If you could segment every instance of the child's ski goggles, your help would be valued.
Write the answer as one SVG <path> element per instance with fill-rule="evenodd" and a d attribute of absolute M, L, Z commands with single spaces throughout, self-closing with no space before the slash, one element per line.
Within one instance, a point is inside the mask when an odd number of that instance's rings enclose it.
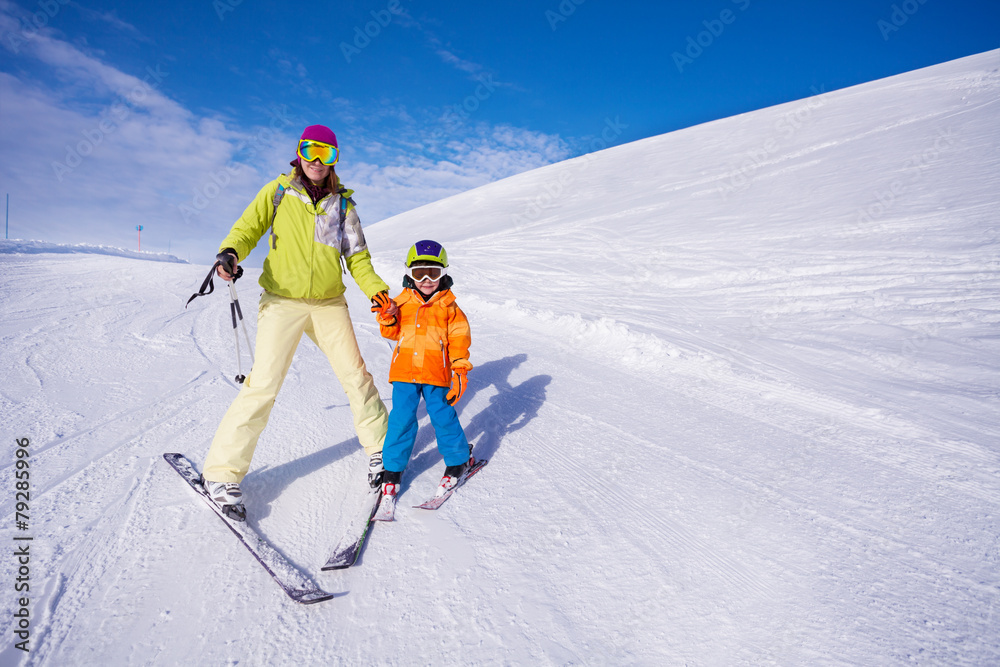
<path fill-rule="evenodd" d="M 307 163 L 319 159 L 323 165 L 333 166 L 339 161 L 339 151 L 337 147 L 325 143 L 307 140 L 300 140 L 298 147 L 298 156 Z"/>
<path fill-rule="evenodd" d="M 435 281 L 440 280 L 447 272 L 447 268 L 439 266 L 414 266 L 407 267 L 406 274 L 416 283 L 427 281 Z"/>

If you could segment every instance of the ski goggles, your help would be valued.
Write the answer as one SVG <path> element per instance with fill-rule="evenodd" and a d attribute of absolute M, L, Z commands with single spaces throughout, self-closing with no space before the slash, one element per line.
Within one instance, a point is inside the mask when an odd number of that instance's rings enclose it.
<path fill-rule="evenodd" d="M 439 266 L 414 266 L 407 267 L 406 274 L 416 283 L 427 281 L 435 281 L 440 280 L 443 276 L 447 274 L 447 268 Z"/>
<path fill-rule="evenodd" d="M 335 165 L 339 159 L 339 151 L 337 147 L 325 143 L 307 140 L 300 140 L 298 147 L 298 155 L 303 161 L 310 162 L 319 159 L 322 164 L 330 166 Z"/>

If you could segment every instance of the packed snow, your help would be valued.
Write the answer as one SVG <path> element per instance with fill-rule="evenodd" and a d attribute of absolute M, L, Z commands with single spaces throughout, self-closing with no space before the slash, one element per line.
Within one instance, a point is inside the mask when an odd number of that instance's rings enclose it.
<path fill-rule="evenodd" d="M 163 451 L 183 452 L 200 465 L 219 421 L 237 391 L 235 349 L 225 289 L 183 307 L 209 268 L 93 254 L 0 254 L 0 420 L 5 438 L 0 503 L 8 536 L 2 613 L 9 621 L 29 597 L 30 653 L 16 649 L 15 621 L 0 648 L 0 664 L 47 665 L 491 664 L 590 665 L 999 664 L 1000 649 L 1000 50 L 641 141 L 524 173 L 367 227 L 377 271 L 398 287 L 406 248 L 421 237 L 439 240 L 448 249 L 456 296 L 472 322 L 474 368 L 459 414 L 478 455 L 491 463 L 435 513 L 409 508 L 430 496 L 444 467 L 424 416 L 393 524 L 376 525 L 356 567 L 325 573 L 319 569 L 362 503 L 367 461 L 355 437 L 345 397 L 319 350 L 303 340 L 244 483 L 251 526 L 335 599 L 307 607 L 292 602 L 161 458 Z M 347 292 L 363 353 L 387 402 L 389 352 L 356 285 Z M 29 528 L 15 530 L 16 438 L 30 439 Z M 30 536 L 30 593 L 15 593 L 14 538 Z M 258 269 L 236 284 L 245 313 L 255 311 Z"/>

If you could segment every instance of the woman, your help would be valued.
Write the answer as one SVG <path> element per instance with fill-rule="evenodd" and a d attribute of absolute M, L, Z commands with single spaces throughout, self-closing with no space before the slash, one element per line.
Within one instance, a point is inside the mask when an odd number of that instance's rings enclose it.
<path fill-rule="evenodd" d="M 239 261 L 247 256 L 269 229 L 269 250 L 259 283 L 264 288 L 258 317 L 255 362 L 238 395 L 219 425 L 205 462 L 203 474 L 206 491 L 231 519 L 246 520 L 240 483 L 248 471 L 252 455 L 303 332 L 308 335 L 326 355 L 350 401 L 356 432 L 369 458 L 369 481 L 374 488 L 381 482 L 381 452 L 387 425 L 387 413 L 361 356 L 345 300 L 342 264 L 373 303 L 372 310 L 389 319 L 396 314 L 396 306 L 388 296 L 388 285 L 375 273 L 350 191 L 342 186 L 333 168 L 340 156 L 335 134 L 324 125 L 307 126 L 300 139 L 291 174 L 279 176 L 260 191 L 221 244 L 219 276 L 231 281 Z"/>

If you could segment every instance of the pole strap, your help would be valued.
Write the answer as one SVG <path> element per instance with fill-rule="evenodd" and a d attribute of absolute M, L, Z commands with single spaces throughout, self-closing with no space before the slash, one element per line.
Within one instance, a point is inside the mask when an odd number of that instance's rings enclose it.
<path fill-rule="evenodd" d="M 216 269 L 222 264 L 218 260 L 209 271 L 198 292 L 192 295 L 185 304 L 185 309 L 196 297 L 203 296 L 213 293 L 214 289 L 214 284 L 213 279 L 216 274 Z M 233 283 L 243 275 L 243 267 L 238 265 L 237 271 L 233 278 Z"/>

